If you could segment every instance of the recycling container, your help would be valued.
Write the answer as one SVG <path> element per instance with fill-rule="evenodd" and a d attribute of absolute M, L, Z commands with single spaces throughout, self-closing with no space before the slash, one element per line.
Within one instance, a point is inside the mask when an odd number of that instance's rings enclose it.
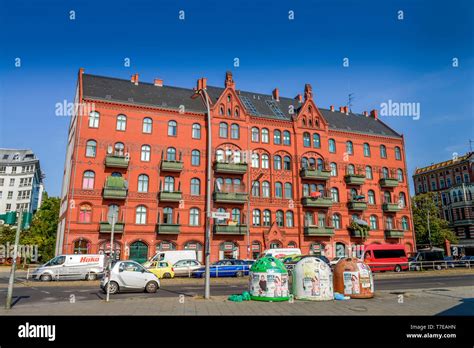
<path fill-rule="evenodd" d="M 371 269 L 366 263 L 354 258 L 346 258 L 340 260 L 336 265 L 334 271 L 334 292 L 337 292 L 354 299 L 371 298 L 374 296 L 374 283 Z"/>
<path fill-rule="evenodd" d="M 293 294 L 296 299 L 301 300 L 305 300 L 324 301 L 333 300 L 333 275 L 330 266 L 320 259 L 313 257 L 305 257 L 296 263 L 292 273 L 293 279 L 292 284 Z"/>
<path fill-rule="evenodd" d="M 252 300 L 263 301 L 285 301 L 289 300 L 288 279 L 288 273 L 284 264 L 276 258 L 270 256 L 268 257 L 263 257 L 254 262 L 254 263 L 250 269 L 249 284 L 249 291 Z"/>

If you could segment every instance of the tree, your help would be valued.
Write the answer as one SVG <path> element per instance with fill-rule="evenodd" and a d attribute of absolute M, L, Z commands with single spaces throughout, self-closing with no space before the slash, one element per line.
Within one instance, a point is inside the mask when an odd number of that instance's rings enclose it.
<path fill-rule="evenodd" d="M 431 242 L 433 246 L 444 247 L 445 240 L 448 240 L 452 243 L 457 243 L 457 239 L 455 235 L 451 230 L 447 221 L 439 217 L 439 209 L 435 201 L 435 195 L 432 191 L 428 193 L 422 194 L 412 197 L 413 209 L 413 220 L 417 244 L 421 245 L 424 244 L 430 244 L 428 228 L 428 212 L 429 214 L 429 224 L 431 235 Z"/>

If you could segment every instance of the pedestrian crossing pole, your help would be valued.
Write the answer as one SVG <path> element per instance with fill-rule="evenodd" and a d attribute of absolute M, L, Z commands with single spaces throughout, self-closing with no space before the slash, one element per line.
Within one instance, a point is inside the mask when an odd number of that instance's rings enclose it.
<path fill-rule="evenodd" d="M 10 275 L 8 288 L 6 301 L 5 308 L 7 309 L 11 309 L 12 298 L 13 294 L 13 289 L 15 274 L 16 266 L 18 251 L 19 238 L 20 236 L 22 220 L 22 215 L 23 213 L 21 209 L 18 213 L 17 226 L 13 254 L 13 258 Z"/>

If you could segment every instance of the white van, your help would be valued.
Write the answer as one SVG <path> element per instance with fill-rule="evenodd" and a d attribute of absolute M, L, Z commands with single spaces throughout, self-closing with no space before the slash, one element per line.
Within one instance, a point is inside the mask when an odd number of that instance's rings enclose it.
<path fill-rule="evenodd" d="M 155 254 L 152 258 L 143 264 L 144 267 L 149 267 L 153 261 L 166 261 L 173 265 L 181 260 L 197 260 L 197 254 L 195 250 L 172 250 L 168 251 L 160 251 Z"/>
<path fill-rule="evenodd" d="M 302 253 L 300 249 L 298 248 L 275 248 L 273 249 L 268 249 L 263 252 L 264 257 L 265 256 L 272 256 L 278 258 L 279 258 L 291 255 L 301 255 Z"/>
<path fill-rule="evenodd" d="M 95 254 L 73 254 L 71 255 L 59 255 L 49 261 L 35 270 L 32 275 L 32 278 L 43 281 L 74 279 L 96 280 L 98 277 L 103 275 L 106 266 L 105 263 L 105 255 Z"/>

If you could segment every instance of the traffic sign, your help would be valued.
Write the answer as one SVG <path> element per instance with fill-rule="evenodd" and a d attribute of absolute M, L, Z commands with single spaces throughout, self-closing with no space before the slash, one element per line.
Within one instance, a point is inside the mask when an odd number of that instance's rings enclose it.
<path fill-rule="evenodd" d="M 214 211 L 213 213 L 212 211 L 212 218 L 221 219 L 229 219 L 230 217 L 230 213 L 226 212 L 218 212 Z"/>

